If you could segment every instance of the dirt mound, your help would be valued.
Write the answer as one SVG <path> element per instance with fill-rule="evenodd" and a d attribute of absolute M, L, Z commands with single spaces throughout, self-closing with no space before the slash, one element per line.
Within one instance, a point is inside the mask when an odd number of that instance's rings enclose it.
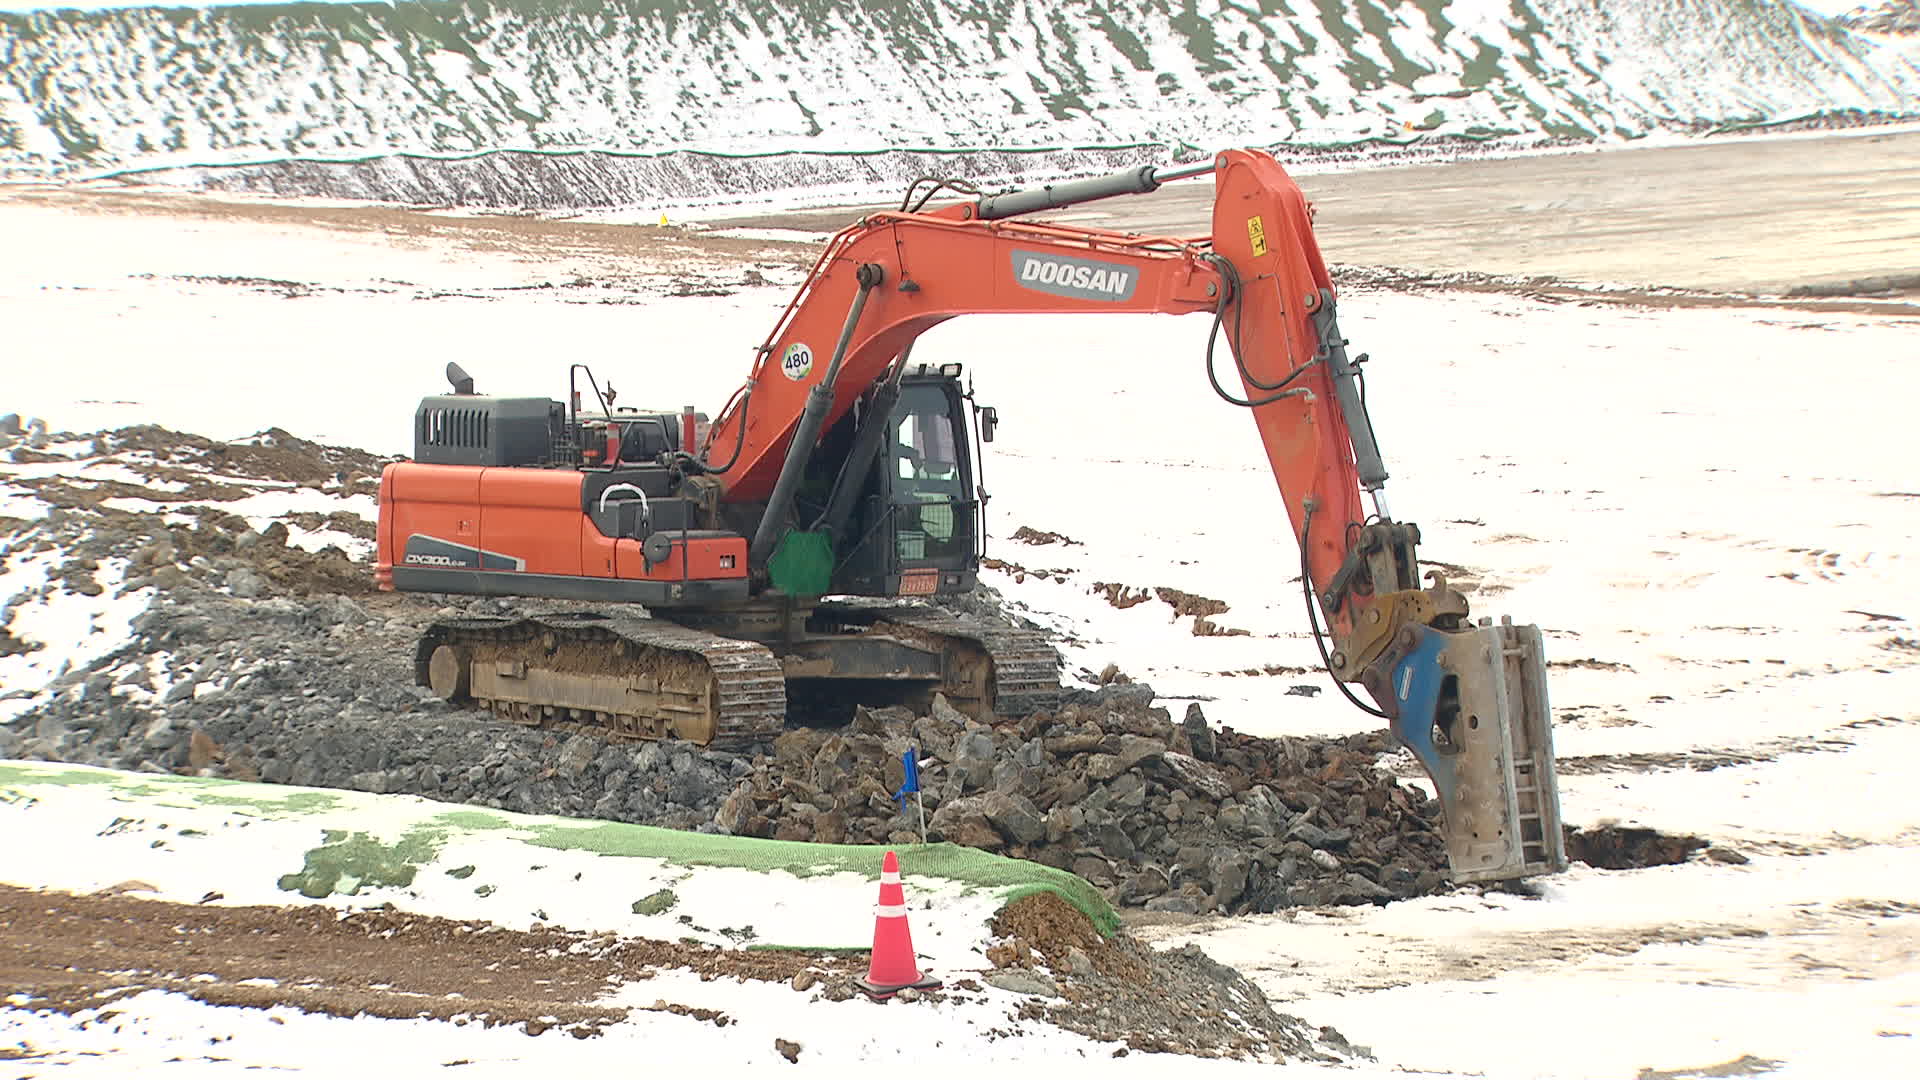
<path fill-rule="evenodd" d="M 216 509 L 195 507 L 185 512 L 199 518 L 193 528 L 173 527 L 134 554 L 135 567 L 148 571 L 135 580 L 175 588 L 193 579 L 197 560 L 226 570 L 228 589 L 248 598 L 277 594 L 301 597 L 320 595 L 366 595 L 376 590 L 368 564 L 354 561 L 342 548 L 330 545 L 311 551 L 289 545 L 290 529 L 279 520 L 256 533 L 245 519 Z M 338 511 L 324 519 L 316 515 L 287 515 L 290 521 L 305 517 L 310 530 L 332 529 L 358 539 L 373 540 L 373 524 Z M 234 581 L 235 562 L 251 569 L 259 580 L 244 575 Z M 180 569 L 177 576 L 167 568 Z"/>
<path fill-rule="evenodd" d="M 1025 942 L 1042 955 L 1050 965 L 1064 962 L 1066 951 L 1073 948 L 1098 948 L 1102 939 L 1087 916 L 1053 891 L 1039 891 L 1014 901 L 1001 910 L 990 923 L 995 936 L 1013 938 Z"/>
<path fill-rule="evenodd" d="M 1134 956 L 1103 939 L 1086 915 L 1053 891 L 1039 891 L 1018 899 L 1001 910 L 989 924 L 999 943 L 989 949 L 988 958 L 999 968 L 1030 968 L 1042 966 L 1064 974 L 1080 968 L 1118 977 L 1139 977 L 1147 974 Z"/>
<path fill-rule="evenodd" d="M 246 439 L 224 442 L 152 425 L 140 425 L 99 435 L 108 452 L 145 451 L 155 462 L 179 468 L 196 467 L 217 474 L 256 478 L 270 478 L 306 488 L 351 481 L 351 487 L 370 494 L 387 459 L 355 448 L 326 445 L 302 439 L 278 427 L 269 428 Z"/>
<path fill-rule="evenodd" d="M 1114 1056 L 1136 1051 L 1261 1060 L 1341 1061 L 1352 1050 L 1332 1029 L 1313 1029 L 1297 1019 L 1275 1012 L 1261 990 L 1238 972 L 1214 962 L 1195 946 L 1157 952 L 1124 934 L 1102 939 L 1086 916 L 1055 893 L 1042 891 L 1021 898 L 1001 910 L 990 924 L 997 941 L 987 953 L 996 970 L 984 976 L 988 984 L 1028 996 L 1017 1014 L 1023 1019 L 1043 1020 L 1102 1041 L 1123 1043 Z"/>
<path fill-rule="evenodd" d="M 0 478 L 56 508 L 98 510 L 110 500 L 149 502 L 165 506 L 236 501 L 268 490 L 293 491 L 306 488 L 339 496 L 376 495 L 379 473 L 386 459 L 356 449 L 313 443 L 274 427 L 241 440 L 225 442 L 151 425 L 82 434 L 69 433 L 13 438 L 0 434 Z M 56 472 L 5 469 L 8 460 L 15 465 L 64 465 L 72 467 Z"/>
<path fill-rule="evenodd" d="M 128 561 L 120 591 L 198 587 L 220 589 L 242 597 L 365 594 L 374 588 L 368 567 L 354 560 L 370 552 L 376 529 L 370 516 L 384 459 L 357 450 L 312 443 L 275 428 L 242 440 L 226 442 L 147 425 L 87 434 L 60 433 L 0 446 L 0 489 L 22 503 L 37 502 L 45 508 L 44 517 L 12 520 L 0 533 L 8 551 L 62 549 L 72 556 L 57 575 L 73 590 L 97 596 L 103 559 Z"/>

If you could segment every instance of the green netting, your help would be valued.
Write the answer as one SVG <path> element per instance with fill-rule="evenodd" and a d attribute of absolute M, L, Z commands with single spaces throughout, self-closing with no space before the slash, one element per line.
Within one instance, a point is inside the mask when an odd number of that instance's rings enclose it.
<path fill-rule="evenodd" d="M 1709 137 L 1718 135 L 1769 129 L 1805 122 L 1845 117 L 1859 113 L 1859 110 L 1843 109 L 1839 110 L 1822 110 L 1781 118 L 1767 118 L 1761 117 L 1723 122 L 1704 133 Z M 1898 114 L 1884 113 L 1879 115 L 1895 119 L 1908 117 L 1915 114 Z"/>
<path fill-rule="evenodd" d="M 41 766 L 14 762 L 0 763 L 0 784 L 49 784 L 59 786 L 104 784 L 117 784 L 126 778 L 122 775 L 104 771 Z"/>
<path fill-rule="evenodd" d="M 659 858 L 680 865 L 728 866 L 761 871 L 784 871 L 801 877 L 837 873 L 857 873 L 877 880 L 885 852 L 896 851 L 909 884 L 915 876 L 940 877 L 980 889 L 1009 889 L 1008 902 L 1039 890 L 1053 891 L 1085 913 L 1102 934 L 1111 934 L 1120 925 L 1117 914 L 1095 887 L 1069 872 L 950 843 L 905 846 L 816 844 L 694 833 L 618 823 L 567 822 L 537 827 L 528 844 L 614 856 Z"/>
<path fill-rule="evenodd" d="M 351 165 L 387 159 L 453 162 L 475 160 L 498 155 L 526 155 L 544 157 L 570 157 L 595 154 L 618 158 L 649 159 L 683 156 L 728 161 L 773 160 L 802 156 L 832 158 L 877 158 L 899 153 L 959 157 L 982 153 L 1001 155 L 1040 155 L 1068 152 L 1114 152 L 1168 147 L 1158 141 L 1133 143 L 1016 147 L 951 147 L 905 146 L 876 149 L 796 149 L 756 152 L 728 152 L 686 148 L 663 150 L 636 150 L 613 147 L 495 147 L 478 150 L 440 152 L 391 148 L 372 150 L 362 154 L 334 156 L 293 155 L 252 157 L 233 160 L 170 162 L 87 174 L 83 179 L 98 180 L 180 169 L 246 167 L 277 164 Z M 1181 143 L 1183 157 L 1201 153 L 1197 149 Z"/>
<path fill-rule="evenodd" d="M 820 596 L 828 593 L 834 567 L 834 553 L 831 537 L 824 531 L 789 530 L 784 536 L 777 551 L 767 562 L 773 586 L 792 596 Z"/>
<path fill-rule="evenodd" d="M 259 811 L 265 817 L 276 811 L 288 814 L 310 814 L 343 808 L 344 795 L 338 791 L 270 785 L 216 778 L 182 777 L 21 762 L 0 762 L 0 784 L 65 786 L 112 785 L 128 796 L 161 798 L 184 795 L 192 804 Z"/>
<path fill-rule="evenodd" d="M 477 160 L 504 154 L 562 158 L 596 154 L 614 158 L 659 159 L 679 156 L 727 161 L 777 160 L 795 157 L 848 158 L 877 158 L 899 153 L 958 158 L 984 153 L 1004 156 L 1067 153 L 1103 153 L 1164 149 L 1177 160 L 1192 161 L 1209 155 L 1198 147 L 1180 140 L 1172 144 L 1157 142 L 1019 147 L 949 147 L 905 146 L 876 149 L 800 149 L 732 153 L 698 149 L 636 150 L 613 147 L 498 147 L 469 151 L 439 152 L 397 148 L 371 149 L 361 154 L 333 156 L 299 155 L 245 157 L 231 160 L 177 161 L 81 174 L 82 180 L 106 180 L 174 170 L 239 168 L 281 164 L 326 165 L 357 165 L 388 159 L 452 162 Z M 1470 128 L 1463 132 L 1419 133 L 1403 138 L 1373 135 L 1350 140 L 1319 141 L 1299 140 L 1254 144 L 1273 151 L 1334 152 L 1372 146 L 1399 147 L 1412 145 L 1434 134 L 1481 143 L 1520 134 L 1509 130 L 1485 131 Z"/>
<path fill-rule="evenodd" d="M 680 866 L 731 867 L 762 872 L 781 871 L 801 877 L 851 872 L 877 881 L 885 852 L 896 851 L 906 878 L 942 878 L 978 889 L 1005 890 L 1007 902 L 1040 890 L 1053 891 L 1085 914 L 1104 936 L 1120 926 L 1117 914 L 1093 885 L 1066 871 L 948 843 L 904 846 L 814 844 L 696 833 L 630 824 L 510 813 L 477 808 L 458 808 L 406 823 L 398 840 L 380 839 L 362 831 L 335 830 L 288 887 L 337 891 L 340 876 L 386 880 L 431 862 L 460 832 L 509 831 L 529 846 L 588 852 L 605 856 L 655 858 Z M 205 778 L 161 776 L 16 762 L 0 764 L 0 787 L 18 790 L 52 786 L 113 785 L 121 796 L 246 812 L 268 818 L 339 816 L 342 824 L 367 826 L 351 801 L 388 797 Z"/>

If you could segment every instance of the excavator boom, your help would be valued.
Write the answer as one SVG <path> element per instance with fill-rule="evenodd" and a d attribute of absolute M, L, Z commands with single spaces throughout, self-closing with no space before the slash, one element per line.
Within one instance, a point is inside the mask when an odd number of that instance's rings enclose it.
<path fill-rule="evenodd" d="M 1265 152 L 1238 150 L 1219 153 L 1208 166 L 1161 173 L 1148 169 L 947 205 L 931 212 L 875 213 L 836 235 L 762 347 L 748 382 L 709 434 L 708 453 L 730 450 L 722 500 L 766 506 L 750 554 L 757 575 L 786 538 L 804 531 L 792 517 L 793 489 L 821 434 L 889 373 L 920 333 L 966 314 L 1148 312 L 1210 315 L 1236 370 L 1235 386 L 1214 385 L 1224 401 L 1250 412 L 1293 526 L 1308 613 L 1330 673 L 1356 705 L 1385 719 L 1430 775 L 1445 810 L 1449 852 L 1457 880 L 1502 880 L 1564 868 L 1541 637 L 1536 626 L 1469 624 L 1465 599 L 1439 578 L 1423 589 L 1417 560 L 1418 527 L 1392 520 L 1385 495 L 1387 471 L 1359 389 L 1356 365 L 1338 328 L 1336 292 L 1313 235 L 1309 202 L 1279 164 Z M 1015 215 L 1152 190 L 1164 180 L 1211 173 L 1216 189 L 1211 237 L 1157 237 L 1026 220 Z M 1370 706 L 1347 687 L 1356 682 L 1374 699 Z"/>

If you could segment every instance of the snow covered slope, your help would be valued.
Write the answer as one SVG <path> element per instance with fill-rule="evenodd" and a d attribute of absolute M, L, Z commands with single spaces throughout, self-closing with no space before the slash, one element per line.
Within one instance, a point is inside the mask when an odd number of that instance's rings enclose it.
<path fill-rule="evenodd" d="M 1841 110 L 1909 114 L 1920 110 L 1920 73 L 1910 56 L 1784 0 L 1268 0 L 1257 7 L 1198 0 L 1140 5 L 1101 0 L 975 0 L 966 4 L 836 0 L 797 5 L 722 0 L 461 0 L 452 3 L 314 4 L 0 14 L 0 177 L 62 176 L 161 165 L 397 154 L 452 155 L 507 149 L 744 154 L 931 148 L 1327 144 L 1428 135 L 1610 138 Z M 620 168 L 619 161 L 570 160 L 577 172 Z"/>

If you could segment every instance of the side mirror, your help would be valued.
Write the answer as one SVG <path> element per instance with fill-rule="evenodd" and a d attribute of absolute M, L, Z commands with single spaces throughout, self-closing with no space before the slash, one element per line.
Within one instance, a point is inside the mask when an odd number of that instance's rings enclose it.
<path fill-rule="evenodd" d="M 994 441 L 996 428 L 999 421 L 996 407 L 980 407 L 979 414 L 980 435 L 982 443 L 990 443 Z"/>

